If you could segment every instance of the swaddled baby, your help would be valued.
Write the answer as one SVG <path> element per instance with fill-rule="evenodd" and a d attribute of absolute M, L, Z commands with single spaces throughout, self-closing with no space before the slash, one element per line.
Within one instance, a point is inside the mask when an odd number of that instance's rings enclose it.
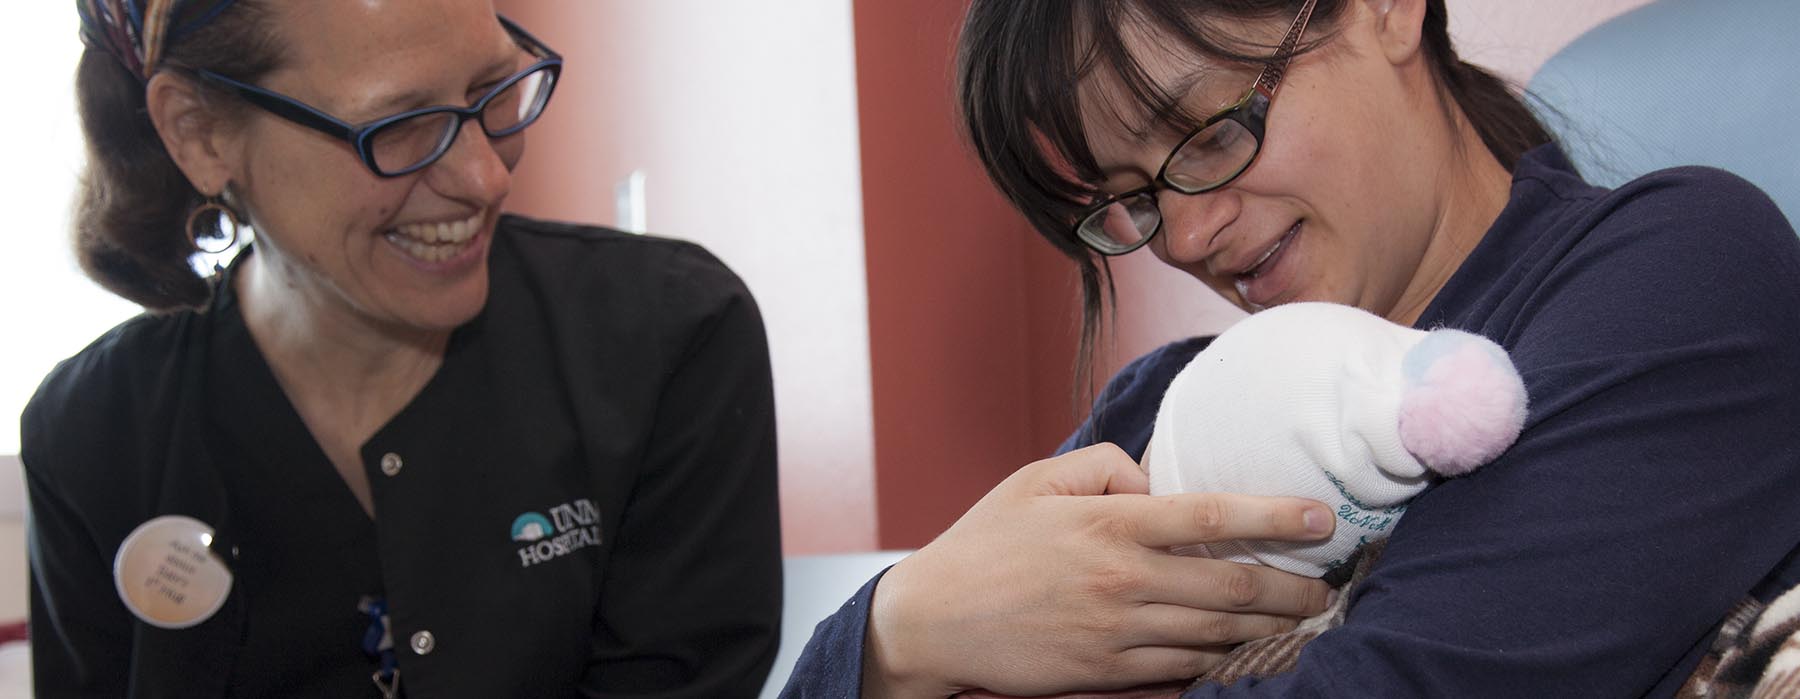
<path fill-rule="evenodd" d="M 1267 565 L 1316 578 L 1342 566 L 1363 545 L 1386 538 L 1401 518 L 1407 502 L 1438 478 L 1465 474 L 1498 456 L 1518 437 L 1526 414 L 1526 392 L 1505 351 L 1484 337 L 1452 329 L 1424 331 L 1398 325 L 1351 306 L 1298 302 L 1255 313 L 1220 336 L 1177 375 L 1163 398 L 1145 460 L 1153 494 L 1204 491 L 1307 497 L 1327 503 L 1338 517 L 1334 537 L 1321 542 L 1228 542 L 1182 552 Z"/>
<path fill-rule="evenodd" d="M 1153 495 L 1205 491 L 1306 497 L 1326 503 L 1338 516 L 1333 537 L 1319 542 L 1228 542 L 1177 549 L 1183 553 L 1267 565 L 1353 587 L 1414 497 L 1438 479 L 1465 474 L 1497 457 L 1517 439 L 1526 415 L 1526 391 L 1506 352 L 1484 337 L 1457 330 L 1422 331 L 1398 325 L 1356 308 L 1326 303 L 1295 303 L 1255 313 L 1220 336 L 1178 373 L 1163 398 L 1145 458 Z M 1229 683 L 1245 676 L 1268 676 L 1290 668 L 1305 642 L 1342 622 L 1350 595 L 1340 594 L 1332 608 L 1284 634 L 1240 645 L 1200 681 Z M 1349 565 L 1360 550 L 1366 553 L 1357 566 Z"/>

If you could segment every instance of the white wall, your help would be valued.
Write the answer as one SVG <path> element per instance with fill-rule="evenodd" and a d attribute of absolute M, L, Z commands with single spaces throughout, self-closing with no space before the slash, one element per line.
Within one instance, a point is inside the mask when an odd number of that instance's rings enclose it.
<path fill-rule="evenodd" d="M 28 605 L 24 528 L 24 515 L 26 503 L 22 474 L 16 456 L 0 455 L 0 625 L 14 622 L 26 618 Z"/>
<path fill-rule="evenodd" d="M 7 109 L 0 110 L 0 133 L 6 134 L 6 171 L 0 184 L 0 210 L 8 213 L 7 231 L 0 238 L 0 454 L 18 453 L 18 415 L 44 375 L 59 361 L 76 352 L 106 329 L 140 310 L 100 289 L 80 275 L 70 247 L 68 216 L 83 148 L 74 108 L 73 70 L 82 48 L 78 36 L 79 21 L 71 2 L 25 2 L 8 6 L 8 20 L 0 23 L 0 64 L 12 66 Z"/>
<path fill-rule="evenodd" d="M 640 90 L 623 94 L 643 108 L 638 137 L 624 156 L 649 173 L 648 212 L 653 231 L 701 241 L 743 276 L 763 309 L 772 354 L 781 455 L 783 515 L 788 553 L 863 550 L 874 547 L 873 436 L 860 171 L 849 0 L 783 0 L 779 1 L 659 0 L 626 4 L 641 40 Z"/>

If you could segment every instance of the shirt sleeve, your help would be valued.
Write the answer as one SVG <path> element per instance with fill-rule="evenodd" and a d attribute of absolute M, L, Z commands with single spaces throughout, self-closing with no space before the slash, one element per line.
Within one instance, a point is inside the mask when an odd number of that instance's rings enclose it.
<path fill-rule="evenodd" d="M 645 470 L 635 485 L 618 528 L 595 624 L 593 658 L 582 689 L 590 697 L 714 697 L 755 695 L 764 681 L 777 650 L 781 603 L 781 570 L 773 396 L 768 351 L 761 318 L 747 289 L 722 265 L 695 248 L 692 255 L 678 256 L 665 297 L 674 308 L 706 309 L 667 381 L 658 404 Z"/>
<path fill-rule="evenodd" d="M 116 597 L 108 557 L 95 542 L 77 506 L 36 466 L 42 466 L 43 452 L 33 444 L 26 445 L 22 459 L 30 508 L 27 526 L 30 609 L 29 627 L 35 697 L 125 697 L 131 664 L 130 619 Z M 27 410 L 25 435 L 36 437 L 44 433 L 32 421 L 33 411 Z"/>
<path fill-rule="evenodd" d="M 887 569 L 884 569 L 861 588 L 835 613 L 818 624 L 802 652 L 779 696 L 783 699 L 851 699 L 861 696 L 862 667 L 869 611 L 875 589 Z"/>
<path fill-rule="evenodd" d="M 1532 401 L 1526 431 L 1510 451 L 1470 476 L 1447 481 L 1414 500 L 1369 578 L 1353 592 L 1347 623 L 1307 645 L 1292 672 L 1263 681 L 1195 688 L 1186 697 L 1337 696 L 1504 697 L 1670 696 L 1681 686 L 1727 611 L 1779 565 L 1795 546 L 1800 510 L 1800 467 L 1793 444 L 1793 426 L 1800 423 L 1800 292 L 1800 257 L 1792 232 L 1764 197 L 1702 190 L 1698 195 L 1649 197 L 1614 216 L 1630 219 L 1623 230 L 1590 235 L 1541 285 L 1515 335 L 1503 339 L 1525 379 Z"/>

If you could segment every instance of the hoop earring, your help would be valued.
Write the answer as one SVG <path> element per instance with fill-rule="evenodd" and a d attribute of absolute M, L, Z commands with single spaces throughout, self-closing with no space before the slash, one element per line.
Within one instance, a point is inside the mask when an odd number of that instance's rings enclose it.
<path fill-rule="evenodd" d="M 191 211 L 187 219 L 185 230 L 191 245 L 198 251 L 209 254 L 221 254 L 229 251 L 237 245 L 242 224 L 235 212 L 223 203 L 219 197 L 213 195 Z M 230 223 L 230 234 L 223 246 L 216 249 L 203 248 L 199 243 L 200 237 L 195 228 L 196 222 L 201 220 L 202 216 L 210 215 L 215 218 L 222 214 Z"/>

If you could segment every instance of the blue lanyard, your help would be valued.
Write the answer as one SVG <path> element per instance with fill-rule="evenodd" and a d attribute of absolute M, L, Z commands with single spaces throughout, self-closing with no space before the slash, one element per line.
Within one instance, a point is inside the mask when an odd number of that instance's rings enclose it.
<path fill-rule="evenodd" d="M 363 637 L 362 650 L 370 659 L 379 661 L 379 668 L 372 676 L 372 680 L 385 699 L 395 699 L 400 696 L 400 677 L 392 636 L 387 603 L 380 597 L 365 597 L 358 608 L 370 618 L 370 624 Z"/>

